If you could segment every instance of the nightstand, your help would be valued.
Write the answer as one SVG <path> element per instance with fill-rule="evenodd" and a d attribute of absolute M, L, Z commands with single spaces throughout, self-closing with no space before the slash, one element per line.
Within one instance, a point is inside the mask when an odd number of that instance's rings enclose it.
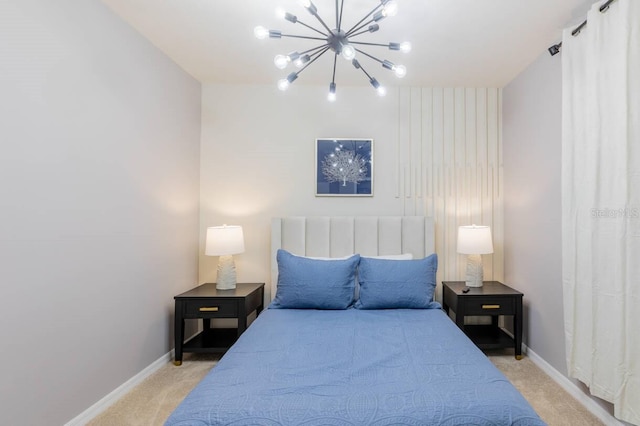
<path fill-rule="evenodd" d="M 247 316 L 256 310 L 256 317 L 264 308 L 264 283 L 238 283 L 236 289 L 226 290 L 218 290 L 215 283 L 207 283 L 174 297 L 175 301 L 175 365 L 181 365 L 183 352 L 194 352 L 221 353 L 227 350 L 247 328 Z M 203 319 L 203 331 L 184 343 L 185 319 Z M 237 318 L 237 328 L 211 328 L 211 319 Z"/>
<path fill-rule="evenodd" d="M 467 287 L 463 281 L 443 281 L 443 308 L 448 315 L 450 310 L 455 311 L 456 323 L 480 349 L 515 348 L 515 359 L 521 359 L 523 313 L 522 304 L 523 294 L 497 281 L 484 281 L 482 287 Z M 513 326 L 514 334 L 513 338 L 497 325 L 499 317 L 504 315 L 513 316 Z M 492 325 L 464 325 L 464 316 L 491 316 Z M 469 292 L 462 292 L 468 288 Z"/>

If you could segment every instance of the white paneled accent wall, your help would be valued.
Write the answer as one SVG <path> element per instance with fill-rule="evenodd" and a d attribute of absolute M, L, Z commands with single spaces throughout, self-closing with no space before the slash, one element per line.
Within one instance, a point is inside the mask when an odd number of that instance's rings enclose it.
<path fill-rule="evenodd" d="M 438 281 L 463 279 L 466 257 L 456 253 L 457 226 L 475 223 L 492 226 L 495 254 L 483 256 L 486 279 L 503 279 L 503 218 L 501 126 L 501 89 L 403 88 L 390 89 L 386 98 L 379 98 L 369 87 L 342 87 L 338 101 L 332 104 L 326 101 L 326 87 L 299 85 L 284 93 L 270 86 L 240 86 L 204 85 L 203 90 L 201 161 L 201 237 L 200 282 L 214 281 L 217 258 L 203 256 L 205 227 L 226 223 L 243 225 L 245 233 L 245 253 L 235 256 L 239 281 L 270 281 L 270 219 L 282 216 L 431 215 L 436 221 L 436 251 L 440 258 Z M 314 197 L 314 144 L 317 137 L 370 138 L 374 139 L 374 197 Z"/>
<path fill-rule="evenodd" d="M 494 243 L 494 255 L 483 255 L 485 280 L 503 280 L 503 193 L 502 186 L 501 89 L 447 88 L 401 88 L 399 96 L 399 114 L 396 171 L 396 197 L 402 200 L 403 215 L 432 215 L 436 222 L 436 250 L 439 255 L 439 274 L 438 281 L 464 278 L 466 257 L 456 253 L 457 226 L 474 224 L 491 226 Z"/>

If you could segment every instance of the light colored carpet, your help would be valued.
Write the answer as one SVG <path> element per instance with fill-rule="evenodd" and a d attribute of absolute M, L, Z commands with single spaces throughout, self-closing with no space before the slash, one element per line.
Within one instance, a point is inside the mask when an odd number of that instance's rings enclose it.
<path fill-rule="evenodd" d="M 550 377 L 536 366 L 529 358 L 525 357 L 519 361 L 514 359 L 513 350 L 507 351 L 492 351 L 488 353 L 490 359 L 522 394 L 542 419 L 550 426 L 586 426 L 605 425 L 594 416 L 580 403 L 570 395 Z"/>
<path fill-rule="evenodd" d="M 176 367 L 171 363 L 164 366 L 88 424 L 90 426 L 143 426 L 162 425 L 169 415 L 188 393 L 218 361 L 217 355 L 201 354 L 185 354 L 182 366 Z M 543 420 L 551 426 L 574 426 L 604 425 L 526 357 L 519 361 L 515 360 L 512 351 L 496 351 L 489 353 L 489 357 L 530 403 Z"/>

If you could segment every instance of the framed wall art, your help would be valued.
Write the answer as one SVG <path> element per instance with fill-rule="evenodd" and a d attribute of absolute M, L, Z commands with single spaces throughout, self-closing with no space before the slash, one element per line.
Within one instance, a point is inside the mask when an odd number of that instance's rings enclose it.
<path fill-rule="evenodd" d="M 316 196 L 373 196 L 373 139 L 326 138 L 316 139 L 316 174 Z"/>

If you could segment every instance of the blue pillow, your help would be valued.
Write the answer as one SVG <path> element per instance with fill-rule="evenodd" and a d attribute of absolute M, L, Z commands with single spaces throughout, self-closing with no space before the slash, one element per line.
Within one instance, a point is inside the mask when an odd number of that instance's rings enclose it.
<path fill-rule="evenodd" d="M 363 257 L 360 261 L 358 273 L 360 287 L 359 298 L 354 307 L 360 309 L 429 309 L 437 305 L 432 304 L 436 285 L 437 255 L 433 254 L 423 259 L 413 260 L 393 260 L 375 259 Z"/>
<path fill-rule="evenodd" d="M 353 303 L 354 299 L 356 270 L 361 256 L 357 254 L 346 259 L 334 260 L 320 260 L 297 256 L 279 248 L 277 252 L 278 276 L 276 295 L 269 308 L 290 309 L 348 309 Z"/>

